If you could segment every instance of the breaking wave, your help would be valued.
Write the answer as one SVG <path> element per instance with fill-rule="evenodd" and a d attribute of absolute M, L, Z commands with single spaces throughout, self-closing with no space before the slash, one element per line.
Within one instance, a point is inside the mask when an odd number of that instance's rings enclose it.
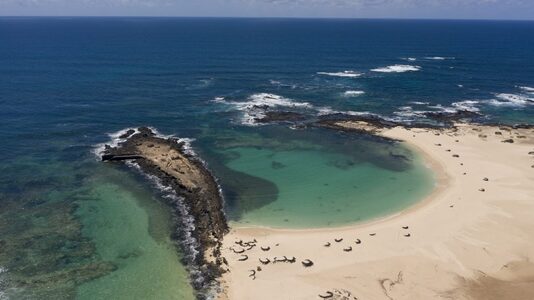
<path fill-rule="evenodd" d="M 106 146 L 115 147 L 127 140 L 127 137 L 121 137 L 126 135 L 128 131 L 132 130 L 133 132 L 130 136 L 139 133 L 138 127 L 130 127 L 111 133 L 107 134 L 110 139 L 106 142 L 96 144 L 93 148 L 92 152 L 99 161 L 106 150 Z M 184 153 L 189 155 L 196 156 L 192 148 L 191 143 L 195 140 L 190 138 L 176 138 L 176 142 L 181 143 Z M 166 138 L 176 137 L 173 135 L 165 135 L 161 133 L 155 128 L 150 126 L 146 128 L 148 128 L 158 137 L 168 139 Z"/>
<path fill-rule="evenodd" d="M 534 89 L 533 87 L 523 86 L 519 86 L 520 89 L 528 93 L 534 93 Z"/>
<path fill-rule="evenodd" d="M 413 108 L 409 106 L 402 106 L 404 107 L 399 107 L 398 110 L 393 113 L 396 116 L 401 118 L 398 120 L 410 121 L 414 121 L 412 120 L 416 117 L 423 117 L 424 115 L 427 111 L 415 110 L 413 110 Z"/>
<path fill-rule="evenodd" d="M 428 102 L 416 101 L 412 101 L 409 103 L 417 105 L 427 105 L 431 104 Z"/>
<path fill-rule="evenodd" d="M 350 91 L 345 91 L 343 94 L 343 96 L 348 97 L 355 97 L 365 94 L 365 92 L 360 90 L 348 90 Z"/>
<path fill-rule="evenodd" d="M 452 108 L 453 106 L 456 110 L 457 111 L 461 110 L 473 112 L 479 112 L 480 110 L 477 106 L 480 102 L 481 101 L 473 100 L 463 100 L 465 101 L 461 101 L 453 103 L 452 104 Z"/>
<path fill-rule="evenodd" d="M 388 73 L 398 73 L 411 72 L 420 71 L 421 67 L 420 66 L 408 65 L 391 65 L 393 66 L 389 66 L 380 68 L 371 69 L 371 71 L 375 72 Z"/>
<path fill-rule="evenodd" d="M 317 74 L 322 75 L 332 76 L 339 77 L 343 77 L 354 78 L 362 76 L 362 73 L 354 72 L 356 71 L 347 70 L 346 71 L 338 72 L 317 72 Z"/>
<path fill-rule="evenodd" d="M 525 106 L 530 104 L 534 104 L 534 98 L 529 97 L 522 95 L 502 93 L 495 95 L 497 99 L 493 99 L 486 102 L 489 104 L 495 106 L 503 106 L 520 107 Z"/>
<path fill-rule="evenodd" d="M 434 56 L 432 57 L 424 57 L 424 59 L 431 60 L 453 60 L 456 58 L 452 57 L 444 57 L 438 56 Z"/>
<path fill-rule="evenodd" d="M 5 276 L 7 272 L 7 269 L 2 267 L 0 267 L 0 300 L 8 300 L 9 298 L 6 294 L 5 290 L 6 288 L 5 284 L 6 284 Z"/>
<path fill-rule="evenodd" d="M 413 121 L 417 119 L 421 120 L 426 119 L 426 114 L 431 113 L 439 112 L 448 113 L 452 114 L 461 111 L 478 112 L 481 110 L 476 106 L 482 102 L 475 100 L 465 100 L 452 103 L 449 107 L 441 104 L 433 105 L 428 105 L 428 102 L 420 102 L 414 101 L 409 103 L 420 105 L 427 105 L 426 107 L 433 110 L 415 110 L 410 106 L 404 106 L 397 108 L 399 109 L 392 114 L 398 117 L 396 120 L 401 121 Z"/>
<path fill-rule="evenodd" d="M 106 134 L 108 135 L 110 139 L 108 142 L 96 144 L 93 148 L 92 154 L 93 153 L 100 161 L 100 159 L 104 152 L 107 144 L 111 147 L 117 147 L 120 143 L 124 142 L 128 139 L 126 138 L 121 138 L 121 136 L 124 136 L 128 131 L 133 130 L 134 134 L 139 132 L 137 128 L 136 128 L 130 127 L 132 128 L 127 128 L 120 130 L 116 132 Z"/>
<path fill-rule="evenodd" d="M 317 115 L 320 116 L 336 114 L 340 114 L 352 116 L 365 116 L 376 115 L 370 112 L 349 111 L 345 111 L 335 110 L 330 107 L 326 106 L 327 107 L 321 107 L 317 108 Z"/>
<path fill-rule="evenodd" d="M 221 103 L 232 106 L 237 110 L 242 111 L 243 115 L 240 122 L 245 125 L 257 125 L 256 120 L 265 117 L 265 109 L 268 108 L 279 107 L 302 108 L 313 108 L 313 105 L 307 102 L 296 102 L 291 99 L 274 94 L 265 93 L 252 94 L 247 100 L 249 101 L 240 102 L 234 101 L 228 101 L 221 97 L 219 97 L 213 100 L 214 102 Z"/>

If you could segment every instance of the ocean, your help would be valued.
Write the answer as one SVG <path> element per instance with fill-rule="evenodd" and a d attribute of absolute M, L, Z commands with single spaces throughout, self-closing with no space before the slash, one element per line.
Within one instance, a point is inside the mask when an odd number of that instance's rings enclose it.
<path fill-rule="evenodd" d="M 5 18 L 0 18 L 0 182 L 0 299 L 194 299 L 195 293 L 190 283 L 183 245 L 172 238 L 175 219 L 156 184 L 131 167 L 100 162 L 97 154 L 103 143 L 117 142 L 120 130 L 143 125 L 152 127 L 162 134 L 190 139 L 192 150 L 205 161 L 222 186 L 228 219 L 234 225 L 298 228 L 340 226 L 390 214 L 413 205 L 431 192 L 436 181 L 422 158 L 405 146 L 366 136 L 316 128 L 299 129 L 283 124 L 258 124 L 254 119 L 264 114 L 259 107 L 300 112 L 316 116 L 334 113 L 353 115 L 378 115 L 387 119 L 409 122 L 425 121 L 425 111 L 452 112 L 462 110 L 481 113 L 481 123 L 534 123 L 534 22 L 310 19 L 132 18 Z"/>

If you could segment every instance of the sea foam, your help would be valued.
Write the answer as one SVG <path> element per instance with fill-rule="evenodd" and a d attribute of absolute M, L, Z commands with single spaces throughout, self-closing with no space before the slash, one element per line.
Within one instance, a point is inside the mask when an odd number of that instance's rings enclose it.
<path fill-rule="evenodd" d="M 533 87 L 523 86 L 519 86 L 520 89 L 528 93 L 534 93 L 534 89 Z"/>
<path fill-rule="evenodd" d="M 5 278 L 7 271 L 7 269 L 3 267 L 0 267 L 0 300 L 8 300 L 9 298 L 6 294 L 6 293 L 3 289 L 7 288 L 5 286 L 6 279 Z"/>
<path fill-rule="evenodd" d="M 401 118 L 398 118 L 399 121 L 412 121 L 414 117 L 422 117 L 426 111 L 412 110 L 414 109 L 410 106 L 402 106 L 404 107 L 399 107 L 398 111 L 393 112 L 394 115 Z"/>
<path fill-rule="evenodd" d="M 465 111 L 475 112 L 479 112 L 481 110 L 476 106 L 481 102 L 477 100 L 464 100 L 462 101 L 452 103 L 452 107 L 453 107 L 458 111 L 462 110 Z"/>
<path fill-rule="evenodd" d="M 531 104 L 534 104 L 534 98 L 532 98 L 522 95 L 514 94 L 503 93 L 495 95 L 497 99 L 492 99 L 486 102 L 489 104 L 495 106 L 503 106 L 520 107 Z"/>
<path fill-rule="evenodd" d="M 268 93 L 260 93 L 251 95 L 245 102 L 232 101 L 228 101 L 223 98 L 217 98 L 212 101 L 219 103 L 223 103 L 231 106 L 238 110 L 244 112 L 241 121 L 242 124 L 251 126 L 258 125 L 256 119 L 265 117 L 265 108 L 281 107 L 300 108 L 313 108 L 313 105 L 307 102 L 296 102 L 289 98 L 274 94 Z"/>
<path fill-rule="evenodd" d="M 348 97 L 355 97 L 365 94 L 365 92 L 360 90 L 348 90 L 350 91 L 345 91 L 343 94 L 343 96 Z"/>
<path fill-rule="evenodd" d="M 121 138 L 121 136 L 125 135 L 128 131 L 133 130 L 132 135 L 139 133 L 138 127 L 131 127 L 129 128 L 121 129 L 121 130 L 107 134 L 109 138 L 107 142 L 96 144 L 93 148 L 92 153 L 100 160 L 105 151 L 107 145 L 111 147 L 117 147 L 121 143 L 125 142 L 128 138 Z M 191 138 L 176 138 L 176 142 L 181 144 L 184 152 L 185 153 L 192 156 L 196 156 L 196 155 L 192 148 L 191 143 L 195 140 Z M 166 139 L 176 137 L 173 134 L 165 135 L 159 132 L 156 128 L 148 126 L 148 128 L 158 137 Z"/>
<path fill-rule="evenodd" d="M 416 101 L 412 101 L 409 103 L 417 105 L 427 105 L 431 104 L 428 102 Z"/>
<path fill-rule="evenodd" d="M 454 102 L 449 106 L 443 105 L 441 104 L 431 105 L 427 102 L 420 102 L 414 101 L 410 103 L 420 105 L 429 105 L 427 107 L 434 110 L 413 110 L 413 108 L 409 106 L 404 106 L 399 108 L 394 114 L 395 115 L 403 117 L 424 117 L 426 113 L 438 112 L 451 113 L 455 113 L 460 111 L 479 112 L 480 110 L 477 106 L 481 102 L 477 100 L 464 100 L 462 101 Z"/>
<path fill-rule="evenodd" d="M 134 134 L 139 132 L 137 128 L 127 128 L 114 132 L 106 134 L 108 135 L 110 139 L 109 141 L 104 143 L 100 143 L 94 146 L 93 149 L 92 153 L 100 160 L 105 150 L 106 145 L 108 145 L 112 147 L 116 147 L 121 143 L 126 141 L 126 138 L 121 138 L 121 136 L 125 135 L 129 130 L 133 130 Z"/>
<path fill-rule="evenodd" d="M 444 57 L 438 56 L 434 56 L 432 57 L 424 57 L 425 59 L 430 60 L 453 60 L 456 58 L 452 57 Z"/>
<path fill-rule="evenodd" d="M 332 76 L 337 77 L 345 77 L 354 78 L 362 76 L 362 74 L 354 71 L 348 70 L 340 72 L 317 72 L 317 74 L 322 75 Z"/>
<path fill-rule="evenodd" d="M 420 66 L 408 65 L 394 65 L 390 66 L 372 69 L 370 70 L 374 72 L 389 73 L 398 73 L 411 72 L 420 71 L 421 67 Z"/>

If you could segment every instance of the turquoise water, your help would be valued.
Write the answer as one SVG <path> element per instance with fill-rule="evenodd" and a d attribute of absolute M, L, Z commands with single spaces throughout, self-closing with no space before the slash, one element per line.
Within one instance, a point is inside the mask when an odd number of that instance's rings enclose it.
<path fill-rule="evenodd" d="M 296 130 L 280 127 L 262 127 L 231 135 L 224 132 L 217 132 L 198 141 L 197 145 L 202 149 L 212 149 L 202 153 L 222 185 L 226 200 L 228 217 L 237 224 L 246 225 L 298 228 L 309 227 L 332 227 L 368 220 L 407 208 L 431 193 L 435 185 L 433 173 L 419 156 L 402 144 L 378 138 L 315 128 Z"/>
<path fill-rule="evenodd" d="M 238 148 L 234 150 L 241 156 L 227 164 L 229 168 L 273 182 L 279 188 L 276 200 L 260 208 L 244 213 L 238 221 L 239 224 L 297 228 L 338 226 L 366 220 L 394 212 L 412 205 L 430 192 L 433 186 L 433 175 L 420 159 L 415 159 L 408 171 L 398 172 L 379 168 L 368 163 L 354 165 L 338 166 L 351 158 L 340 154 L 317 151 L 307 151 L 279 152 L 267 149 L 258 150 L 253 148 Z"/>
<path fill-rule="evenodd" d="M 170 239 L 169 234 L 172 228 L 169 209 L 151 195 L 149 191 L 135 188 L 136 182 L 132 180 L 120 184 L 105 182 L 96 183 L 88 196 L 91 200 L 84 200 L 77 213 L 83 226 L 83 234 L 88 237 L 95 243 L 97 255 L 102 259 L 114 263 L 118 269 L 110 274 L 85 283 L 78 287 L 76 298 L 81 300 L 88 299 L 194 299 L 193 291 L 188 284 L 188 273 L 181 264 L 176 247 Z"/>

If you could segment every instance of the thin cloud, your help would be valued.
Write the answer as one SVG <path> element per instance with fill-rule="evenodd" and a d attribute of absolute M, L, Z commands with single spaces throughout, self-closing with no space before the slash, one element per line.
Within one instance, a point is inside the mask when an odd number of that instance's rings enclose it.
<path fill-rule="evenodd" d="M 348 6 L 352 5 L 365 6 L 376 6 L 399 5 L 407 5 L 430 6 L 445 5 L 449 6 L 468 5 L 502 4 L 511 6 L 516 5 L 525 5 L 531 3 L 526 0 L 255 0 L 248 2 L 260 2 L 278 5 L 288 4 L 299 5 L 333 5 L 337 6 L 344 5 Z"/>

